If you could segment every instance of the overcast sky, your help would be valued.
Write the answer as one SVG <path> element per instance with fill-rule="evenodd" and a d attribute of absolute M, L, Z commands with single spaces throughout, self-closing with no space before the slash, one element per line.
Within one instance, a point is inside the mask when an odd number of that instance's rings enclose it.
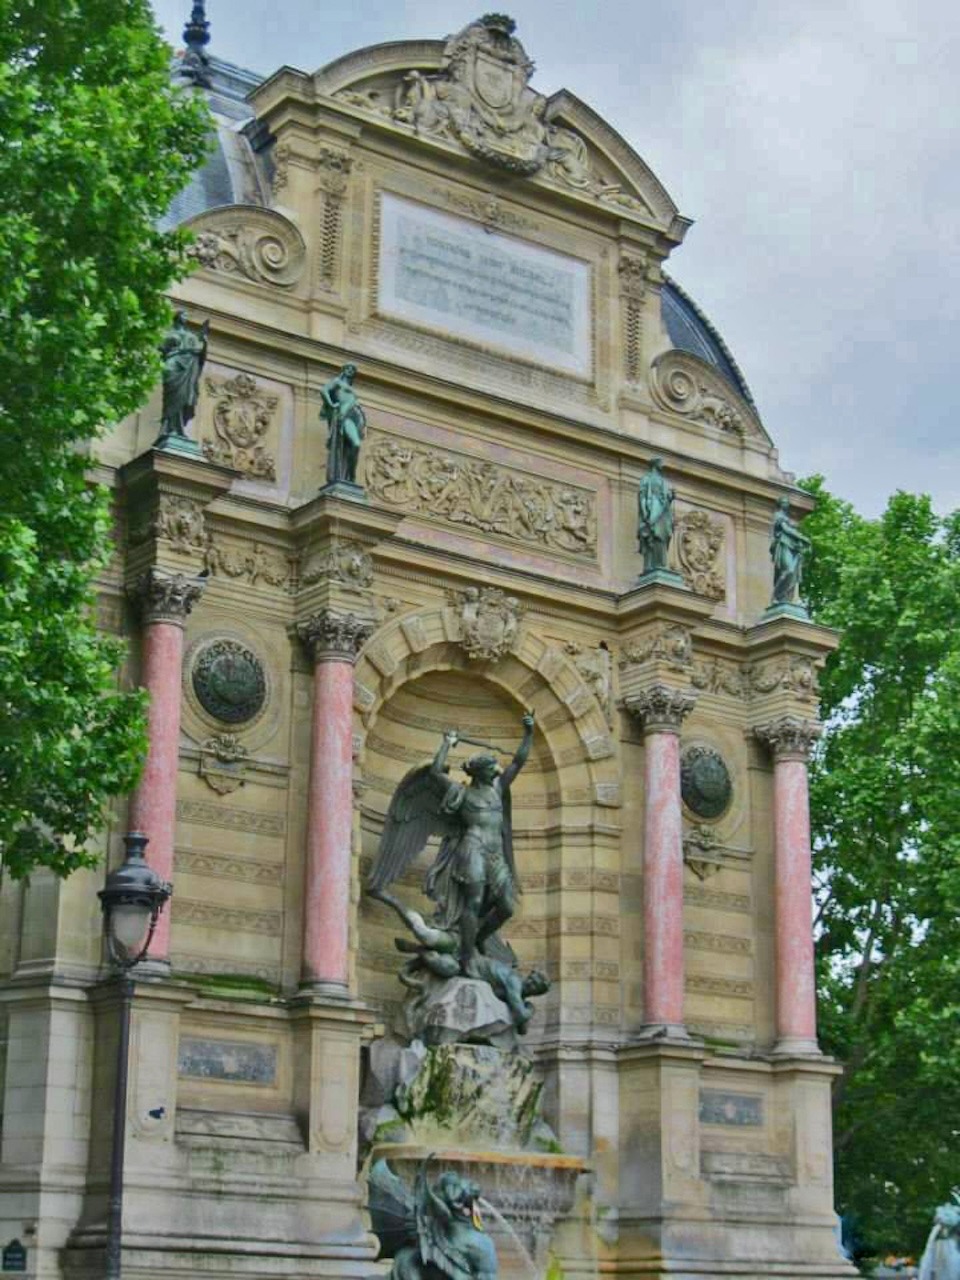
<path fill-rule="evenodd" d="M 874 515 L 896 487 L 930 492 L 942 513 L 960 506 L 960 168 L 960 8 L 954 0 L 651 0 L 600 4 L 513 0 L 507 7 L 537 68 L 532 85 L 545 94 L 566 86 L 601 113 L 642 155 L 694 225 L 667 267 L 715 323 L 740 364 L 785 466 L 800 475 L 821 470 L 832 489 Z M 444 37 L 486 11 L 477 0 L 346 3 L 342 0 L 208 0 L 213 54 L 267 74 L 285 62 L 309 72 L 353 48 L 389 40 Z M 168 37 L 178 46 L 189 0 L 153 0 Z"/>

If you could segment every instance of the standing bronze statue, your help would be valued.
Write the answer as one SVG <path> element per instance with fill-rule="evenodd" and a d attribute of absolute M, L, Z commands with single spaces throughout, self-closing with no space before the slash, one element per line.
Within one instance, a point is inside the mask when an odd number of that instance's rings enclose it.
<path fill-rule="evenodd" d="M 366 419 L 353 385 L 358 370 L 354 364 L 348 363 L 321 389 L 322 405 L 321 415 L 328 425 L 327 451 L 327 485 L 343 482 L 355 485 L 361 444 L 365 435 Z"/>
<path fill-rule="evenodd" d="M 662 472 L 663 461 L 659 456 L 650 460 L 650 468 L 640 482 L 638 497 L 638 521 L 637 534 L 639 548 L 644 558 L 644 574 L 666 570 L 669 547 L 674 527 L 674 506 L 675 494 Z"/>
<path fill-rule="evenodd" d="M 432 763 L 410 771 L 396 789 L 387 814 L 377 856 L 369 881 L 368 892 L 403 912 L 387 890 L 415 859 L 432 835 L 444 836 L 438 854 L 426 877 L 425 892 L 437 904 L 432 924 L 435 931 L 452 939 L 457 955 L 452 969 L 467 977 L 490 981 L 489 967 L 483 956 L 488 942 L 498 951 L 493 937 L 514 912 L 518 885 L 513 853 L 510 787 L 529 756 L 533 738 L 534 716 L 523 716 L 524 736 L 511 762 L 502 772 L 494 755 L 474 755 L 462 766 L 470 779 L 468 786 L 450 779 L 447 772 L 447 753 L 461 739 L 456 730 L 447 731 Z"/>
<path fill-rule="evenodd" d="M 801 578 L 804 558 L 813 544 L 790 517 L 788 499 L 782 497 L 778 501 L 771 531 L 770 553 L 773 563 L 774 576 L 772 605 L 791 604 L 796 602 Z"/>
<path fill-rule="evenodd" d="M 205 320 L 198 335 L 188 327 L 187 314 L 184 310 L 177 310 L 172 326 L 160 347 L 163 360 L 161 430 L 157 443 L 158 448 L 171 438 L 186 439 L 186 426 L 194 417 L 199 394 L 201 374 L 207 357 L 210 322 Z"/>

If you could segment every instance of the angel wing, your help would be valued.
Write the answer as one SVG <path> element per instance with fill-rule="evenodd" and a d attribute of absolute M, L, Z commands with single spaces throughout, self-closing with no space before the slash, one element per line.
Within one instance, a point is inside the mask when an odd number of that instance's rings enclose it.
<path fill-rule="evenodd" d="M 411 864 L 433 834 L 452 835 L 460 831 L 456 821 L 442 811 L 442 803 L 449 784 L 438 778 L 430 764 L 411 769 L 402 780 L 393 795 L 387 812 L 376 858 L 367 885 L 368 892 L 375 895 L 397 880 Z"/>
<path fill-rule="evenodd" d="M 368 1179 L 368 1202 L 372 1227 L 380 1242 L 380 1258 L 392 1258 L 404 1246 L 417 1243 L 418 1235 L 414 1198 L 401 1179 L 392 1172 L 385 1160 L 379 1159 L 371 1167 Z"/>

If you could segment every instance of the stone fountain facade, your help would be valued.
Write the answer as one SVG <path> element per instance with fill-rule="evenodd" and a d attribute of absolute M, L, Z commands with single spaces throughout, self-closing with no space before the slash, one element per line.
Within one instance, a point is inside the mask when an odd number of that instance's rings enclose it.
<path fill-rule="evenodd" d="M 192 323 L 213 320 L 194 429 L 201 456 L 157 450 L 159 394 L 97 445 L 93 471 L 116 494 L 117 554 L 99 582 L 99 621 L 131 646 L 122 679 L 151 693 L 151 754 L 140 790 L 102 837 L 106 865 L 116 864 L 131 820 L 151 837 L 147 855 L 176 888 L 135 997 L 128 1111 L 123 1265 L 128 1279 L 369 1277 L 382 1272 L 366 1213 L 363 1158 L 375 1147 L 412 1166 L 429 1148 L 445 1166 L 469 1166 L 524 1247 L 503 1266 L 511 1273 L 838 1280 L 853 1273 L 834 1247 L 829 1097 L 836 1066 L 818 1053 L 813 990 L 806 762 L 817 736 L 816 670 L 835 638 L 794 611 L 770 612 L 769 524 L 779 497 L 805 511 L 723 339 L 664 271 L 690 225 L 632 146 L 572 92 L 539 95 L 524 48 L 501 16 L 450 37 L 360 49 L 311 74 L 284 67 L 265 80 L 211 58 L 207 73 L 219 144 L 208 168 L 170 213 L 194 233 L 197 271 L 175 290 Z M 535 743 L 514 795 L 515 850 L 524 891 L 505 933 L 523 966 L 551 979 L 525 1037 L 509 1135 L 472 1130 L 464 1100 L 498 1048 L 431 1048 L 450 1096 L 399 1079 L 386 1093 L 376 1060 L 400 1013 L 394 919 L 362 895 L 393 790 L 452 724 L 479 740 L 509 744 L 524 710 L 536 711 Z M 117 1005 L 101 956 L 97 871 L 0 890 L 3 1105 L 0 1153 L 0 1241 L 21 1240 L 34 1275 L 60 1280 L 101 1274 Z M 327 490 L 321 390 L 349 360 L 368 422 L 354 494 Z M 635 537 L 638 484 L 656 454 L 677 497 L 669 571 L 643 581 Z M 407 905 L 425 912 L 422 860 L 396 886 Z"/>

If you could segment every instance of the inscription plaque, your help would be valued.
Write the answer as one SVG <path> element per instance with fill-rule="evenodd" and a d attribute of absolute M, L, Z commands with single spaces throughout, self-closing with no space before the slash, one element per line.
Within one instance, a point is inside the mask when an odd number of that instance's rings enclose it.
<path fill-rule="evenodd" d="M 589 377 L 592 365 L 590 330 L 590 266 L 584 261 L 483 228 L 478 224 L 386 194 L 382 196 L 379 277 L 379 309 L 381 313 L 579 376 Z"/>
<path fill-rule="evenodd" d="M 184 1038 L 180 1043 L 178 1059 L 178 1074 L 182 1077 L 271 1086 L 276 1080 L 277 1055 L 276 1046 L 255 1043 Z"/>
<path fill-rule="evenodd" d="M 763 1097 L 758 1094 L 741 1094 L 715 1090 L 705 1089 L 700 1092 L 700 1120 L 702 1124 L 742 1127 L 758 1127 L 763 1125 Z"/>

